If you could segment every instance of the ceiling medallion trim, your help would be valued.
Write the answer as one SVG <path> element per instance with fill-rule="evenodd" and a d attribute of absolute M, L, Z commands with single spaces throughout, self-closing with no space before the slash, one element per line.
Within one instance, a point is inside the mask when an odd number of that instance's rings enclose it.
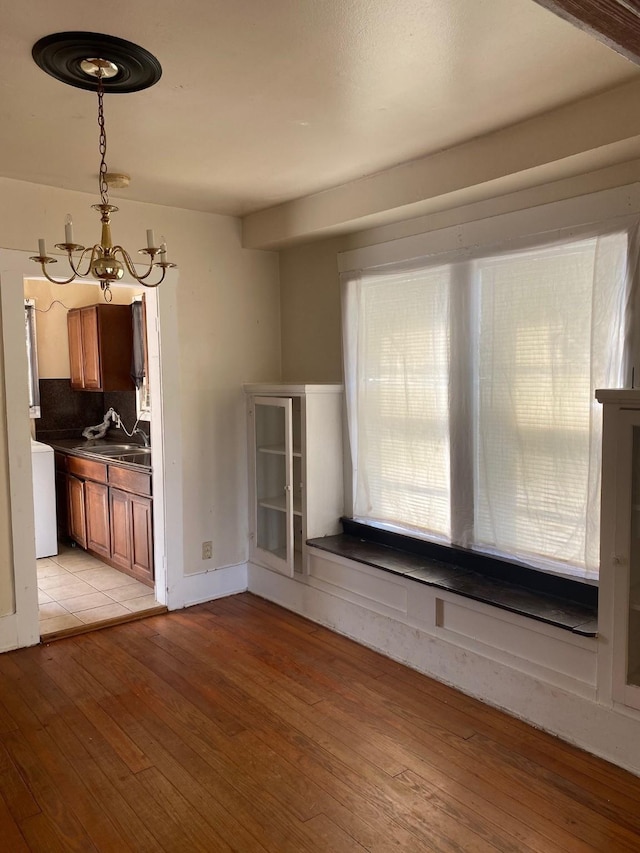
<path fill-rule="evenodd" d="M 64 32 L 43 37 L 33 46 L 32 55 L 35 62 L 42 70 L 59 81 L 78 88 L 95 91 L 97 87 L 96 75 L 87 70 L 87 60 L 95 62 L 99 59 L 112 64 L 117 69 L 113 76 L 103 76 L 104 93 L 131 93 L 151 87 L 161 78 L 162 70 L 159 61 L 149 52 L 140 46 L 117 37 L 89 32 Z"/>

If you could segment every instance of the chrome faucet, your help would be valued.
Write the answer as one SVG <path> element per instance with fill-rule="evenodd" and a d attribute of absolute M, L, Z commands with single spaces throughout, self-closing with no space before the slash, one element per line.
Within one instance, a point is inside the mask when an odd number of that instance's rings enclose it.
<path fill-rule="evenodd" d="M 144 447 L 150 447 L 150 441 L 145 431 L 136 426 L 132 431 L 131 436 L 137 434 L 141 436 L 143 440 Z"/>
<path fill-rule="evenodd" d="M 130 438 L 137 434 L 141 436 L 145 447 L 150 447 L 150 440 L 146 433 L 140 428 L 138 426 L 139 418 L 135 422 L 133 428 L 130 433 L 123 424 L 123 423 L 120 415 L 112 409 L 110 409 L 111 416 L 116 425 L 116 427 L 122 429 L 125 434 Z"/>

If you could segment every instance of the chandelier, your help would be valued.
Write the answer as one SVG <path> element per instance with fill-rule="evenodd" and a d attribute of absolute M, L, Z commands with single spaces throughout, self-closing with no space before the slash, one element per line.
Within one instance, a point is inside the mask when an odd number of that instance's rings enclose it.
<path fill-rule="evenodd" d="M 138 250 L 139 254 L 146 255 L 145 270 L 138 272 L 130 254 L 123 246 L 113 243 L 111 232 L 111 215 L 119 210 L 109 202 L 109 175 L 106 162 L 107 138 L 104 115 L 105 85 L 110 91 L 123 92 L 137 91 L 156 83 L 161 73 L 160 65 L 154 57 L 138 45 L 109 36 L 81 32 L 56 34 L 37 41 L 32 52 L 35 61 L 45 71 L 66 84 L 97 91 L 100 163 L 98 176 L 100 203 L 91 206 L 100 214 L 101 228 L 100 241 L 89 248 L 74 242 L 72 216 L 66 217 L 64 242 L 55 244 L 56 248 L 66 253 L 70 271 L 68 277 L 58 279 L 51 276 L 46 267 L 57 262 L 57 259 L 47 255 L 45 239 L 38 240 L 38 254 L 30 259 L 40 264 L 44 276 L 54 284 L 67 284 L 90 275 L 98 280 L 106 301 L 110 302 L 112 297 L 110 286 L 124 277 L 126 271 L 130 277 L 146 287 L 157 287 L 165 279 L 167 269 L 177 266 L 168 261 L 166 244 L 163 237 L 160 246 L 156 246 L 153 230 L 147 229 L 147 247 Z"/>

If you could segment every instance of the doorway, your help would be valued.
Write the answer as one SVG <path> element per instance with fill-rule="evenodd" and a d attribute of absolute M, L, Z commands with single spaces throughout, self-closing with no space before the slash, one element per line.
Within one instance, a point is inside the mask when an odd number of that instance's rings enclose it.
<path fill-rule="evenodd" d="M 7 434 L 10 512 L 14 577 L 15 618 L 5 619 L 4 625 L 15 634 L 15 646 L 30 645 L 39 641 L 38 596 L 35 550 L 30 438 L 25 416 L 28 409 L 28 375 L 26 349 L 24 342 L 24 279 L 33 279 L 33 265 L 27 253 L 0 249 L 0 295 L 2 315 L 2 338 L 5 360 L 5 394 L 7 410 Z M 180 590 L 180 580 L 183 576 L 181 442 L 179 406 L 178 347 L 176 298 L 177 270 L 171 270 L 162 286 L 149 300 L 149 371 L 155 412 L 151 423 L 151 446 L 159 449 L 153 455 L 152 469 L 154 489 L 153 493 L 155 521 L 153 535 L 155 579 L 155 598 L 159 604 L 171 607 L 171 596 Z M 136 282 L 122 282 L 135 287 Z"/>
<path fill-rule="evenodd" d="M 95 627 L 165 610 L 155 597 L 152 536 L 153 518 L 150 434 L 152 399 L 149 384 L 146 307 L 157 295 L 141 286 L 113 284 L 111 302 L 107 305 L 96 282 L 56 285 L 43 278 L 25 279 L 24 294 L 35 328 L 32 338 L 30 376 L 37 377 L 37 406 L 32 406 L 32 459 L 34 486 L 40 636 L 46 640 Z M 106 433 L 100 441 L 83 437 L 88 428 L 91 435 Z M 57 537 L 51 535 L 55 506 L 57 510 Z M 51 480 L 55 480 L 56 503 L 52 503 Z M 121 445 L 127 454 L 102 456 L 118 450 Z M 88 477 L 81 469 L 88 459 Z M 84 329 L 87 340 L 74 333 Z M 127 482 L 131 491 L 121 489 Z"/>

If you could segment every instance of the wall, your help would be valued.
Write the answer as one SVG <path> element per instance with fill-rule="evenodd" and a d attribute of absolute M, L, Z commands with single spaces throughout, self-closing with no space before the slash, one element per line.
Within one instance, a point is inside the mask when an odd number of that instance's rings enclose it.
<path fill-rule="evenodd" d="M 280 278 L 283 285 L 281 296 L 282 346 L 283 378 L 288 382 L 342 382 L 341 324 L 340 315 L 340 292 L 336 261 L 337 253 L 342 250 L 343 240 L 332 239 L 297 247 L 281 252 L 280 265 Z"/>
<path fill-rule="evenodd" d="M 341 252 L 499 215 L 632 183 L 640 179 L 640 159 L 474 203 L 341 236 L 305 243 L 280 251 L 280 288 L 282 327 L 282 371 L 284 381 L 336 382 L 342 379 L 340 308 L 340 292 L 336 256 Z"/>
<path fill-rule="evenodd" d="M 111 222 L 115 239 L 132 250 L 144 245 L 146 227 L 167 235 L 170 255 L 180 267 L 178 308 L 180 415 L 184 451 L 183 478 L 184 571 L 186 575 L 247 562 L 247 526 L 246 423 L 242 382 L 280 379 L 278 260 L 274 253 L 242 249 L 238 219 L 114 199 L 120 209 Z M 37 237 L 45 237 L 49 247 L 61 239 L 65 213 L 73 213 L 77 237 L 87 242 L 99 236 L 97 215 L 89 207 L 96 199 L 89 195 L 4 179 L 0 181 L 0 247 L 35 252 Z M 11 558 L 5 534 L 0 537 L 0 613 L 11 611 Z M 0 534 L 4 534 L 9 520 L 6 496 L 6 429 L 2 419 L 3 393 L 0 410 Z M 201 561 L 201 541 L 213 540 L 213 561 Z"/>

